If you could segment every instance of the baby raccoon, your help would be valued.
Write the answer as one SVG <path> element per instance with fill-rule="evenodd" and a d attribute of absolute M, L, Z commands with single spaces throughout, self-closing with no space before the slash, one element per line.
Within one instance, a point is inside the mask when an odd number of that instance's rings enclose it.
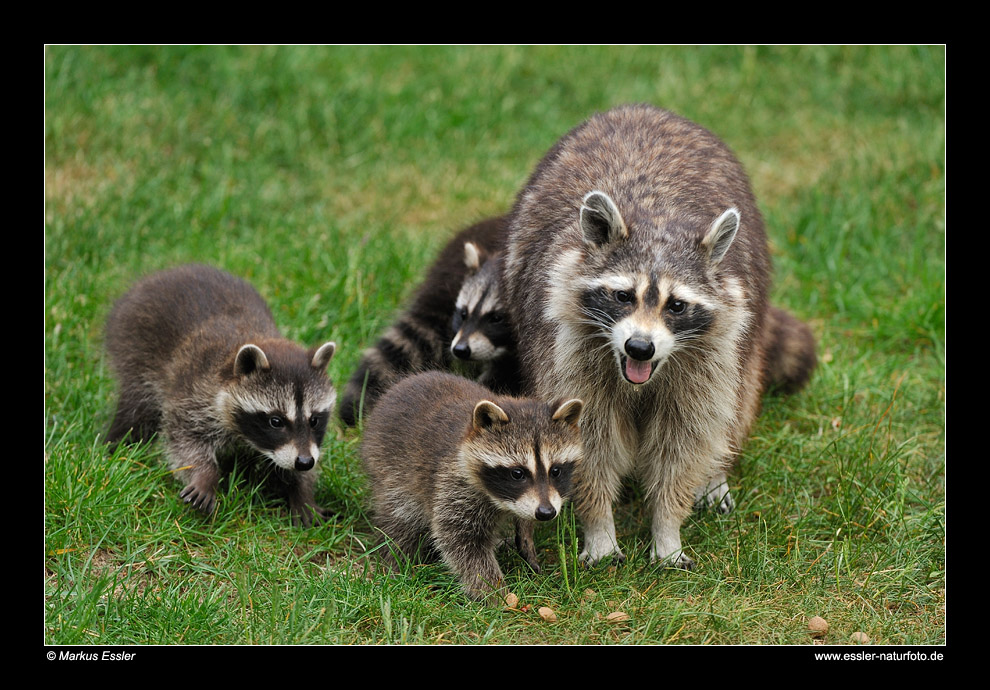
<path fill-rule="evenodd" d="M 503 575 L 495 556 L 503 524 L 510 518 L 547 521 L 553 519 L 570 493 L 572 473 L 582 454 L 578 424 L 584 403 L 576 398 L 549 404 L 532 399 L 496 396 L 480 385 L 449 373 L 430 372 L 403 379 L 381 398 L 366 422 L 362 454 L 372 493 L 376 525 L 401 555 L 414 556 L 421 540 L 455 572 L 467 596 L 477 601 L 502 588 Z M 394 566 L 396 555 L 386 551 L 385 560 Z"/>
<path fill-rule="evenodd" d="M 477 279 L 489 256 L 500 253 L 505 243 L 506 217 L 488 218 L 460 231 L 443 247 L 405 309 L 371 347 L 366 350 L 342 393 L 339 409 L 340 418 L 347 426 L 355 426 L 361 417 L 368 415 L 381 396 L 401 379 L 416 373 L 433 370 L 449 371 L 456 362 L 465 365 L 464 375 L 474 374 L 470 370 L 478 367 L 480 350 L 470 353 L 462 347 L 456 353 L 452 352 L 452 319 L 468 304 L 462 301 L 455 314 L 455 305 L 463 298 L 466 281 L 483 288 Z M 516 378 L 514 369 L 509 373 L 497 372 L 499 377 L 510 381 Z"/>
<path fill-rule="evenodd" d="M 511 325 L 501 289 L 501 276 L 503 264 L 503 252 L 492 253 L 473 242 L 464 242 L 464 261 L 467 273 L 456 299 L 451 326 L 452 339 L 450 351 L 455 361 L 482 366 L 482 370 L 476 380 L 495 392 L 511 395 L 519 393 L 519 363 L 515 356 L 515 349 Z"/>
<path fill-rule="evenodd" d="M 270 483 L 286 493 L 292 516 L 306 526 L 326 512 L 314 502 L 314 490 L 321 445 L 336 394 L 325 370 L 337 347 L 331 341 L 308 351 L 282 337 L 264 300 L 247 282 L 209 266 L 188 265 L 156 273 L 139 282 L 115 304 L 106 325 L 106 347 L 119 380 L 119 403 L 107 438 L 110 443 L 147 441 L 160 432 L 170 466 L 186 484 L 179 497 L 208 515 L 214 508 L 222 461 L 247 454 L 267 459 Z"/>

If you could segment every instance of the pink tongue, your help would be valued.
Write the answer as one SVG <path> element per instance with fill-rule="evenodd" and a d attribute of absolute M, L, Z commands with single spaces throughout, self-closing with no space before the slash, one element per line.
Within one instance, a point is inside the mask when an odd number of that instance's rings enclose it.
<path fill-rule="evenodd" d="M 626 358 L 626 376 L 631 382 L 639 384 L 644 383 L 650 378 L 651 372 L 651 365 L 649 361 L 644 362 L 638 361 L 631 358 Z"/>

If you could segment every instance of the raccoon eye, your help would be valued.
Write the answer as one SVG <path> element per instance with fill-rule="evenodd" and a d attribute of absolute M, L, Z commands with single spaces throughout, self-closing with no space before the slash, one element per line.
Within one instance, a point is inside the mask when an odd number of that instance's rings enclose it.
<path fill-rule="evenodd" d="M 680 314 L 684 312 L 686 308 L 686 303 L 680 300 L 673 299 L 668 302 L 668 308 L 671 313 L 676 314 Z"/>
<path fill-rule="evenodd" d="M 273 428 L 279 429 L 284 427 L 285 423 L 283 417 L 276 415 L 272 415 L 274 416 L 269 417 L 269 425 Z"/>
<path fill-rule="evenodd" d="M 525 471 L 520 468 L 512 468 L 510 471 L 510 475 L 513 480 L 520 480 L 524 479 L 525 475 Z"/>
<path fill-rule="evenodd" d="M 617 301 L 624 303 L 629 303 L 633 301 L 633 295 L 628 292 L 623 290 L 615 291 L 615 297 Z"/>
<path fill-rule="evenodd" d="M 488 321 L 492 323 L 498 323 L 502 321 L 502 315 L 496 312 L 488 314 Z"/>
<path fill-rule="evenodd" d="M 469 314 L 468 315 L 468 310 L 466 307 L 462 307 L 460 311 L 460 315 L 462 319 L 467 319 Z"/>
<path fill-rule="evenodd" d="M 320 427 L 323 421 L 323 416 L 318 414 L 311 415 L 309 422 L 311 428 L 316 429 Z"/>
<path fill-rule="evenodd" d="M 556 466 L 552 466 L 549 471 L 549 475 L 554 478 L 560 477 L 561 473 L 561 468 Z"/>

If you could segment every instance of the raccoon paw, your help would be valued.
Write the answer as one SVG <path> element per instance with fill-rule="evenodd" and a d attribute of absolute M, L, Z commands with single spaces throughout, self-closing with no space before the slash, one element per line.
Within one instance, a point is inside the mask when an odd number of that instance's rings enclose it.
<path fill-rule="evenodd" d="M 713 507 L 719 514 L 727 514 L 733 511 L 735 507 L 735 503 L 724 477 L 713 479 L 707 486 L 698 488 L 695 493 L 694 509 L 699 512 Z"/>
<path fill-rule="evenodd" d="M 529 521 L 517 520 L 516 526 L 515 545 L 518 552 L 536 574 L 541 573 L 541 568 L 535 547 L 533 532 L 533 524 Z"/>
<path fill-rule="evenodd" d="M 214 509 L 216 501 L 216 493 L 214 489 L 203 487 L 194 483 L 185 487 L 179 494 L 180 498 L 186 503 L 199 510 L 206 515 L 210 515 Z"/>
<path fill-rule="evenodd" d="M 667 557 L 659 559 L 661 566 L 665 568 L 678 569 L 689 571 L 695 570 L 695 561 L 682 552 L 678 552 Z M 657 560 L 655 556 L 652 560 Z"/>
<path fill-rule="evenodd" d="M 315 523 L 323 522 L 335 515 L 333 511 L 321 507 L 317 505 L 305 505 L 292 508 L 293 523 L 298 526 L 309 528 Z"/>
<path fill-rule="evenodd" d="M 519 554 L 529 566 L 535 574 L 540 574 L 542 571 L 539 559 L 535 551 L 527 552 L 519 550 Z"/>
<path fill-rule="evenodd" d="M 614 552 L 604 554 L 598 557 L 594 557 L 586 550 L 579 555 L 579 562 L 586 568 L 594 567 L 598 565 L 607 558 L 611 558 L 615 565 L 622 565 L 627 558 L 621 550 L 616 549 Z"/>
<path fill-rule="evenodd" d="M 613 527 L 610 525 L 603 529 L 586 529 L 584 548 L 579 557 L 582 564 L 586 566 L 597 566 L 604 558 L 611 557 L 616 565 L 624 562 L 626 557 L 617 544 Z"/>
<path fill-rule="evenodd" d="M 708 509 L 714 508 L 717 513 L 725 515 L 730 513 L 734 510 L 736 505 L 731 493 L 727 492 L 718 501 L 715 494 L 705 494 L 697 498 L 694 503 L 694 510 L 697 512 L 702 512 Z"/>

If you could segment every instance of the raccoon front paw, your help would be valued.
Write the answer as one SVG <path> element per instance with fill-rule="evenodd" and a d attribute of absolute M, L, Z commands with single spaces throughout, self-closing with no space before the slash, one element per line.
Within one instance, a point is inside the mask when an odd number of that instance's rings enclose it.
<path fill-rule="evenodd" d="M 521 554 L 527 563 L 535 574 L 540 574 L 542 570 L 539 560 L 535 552 L 531 554 Z"/>
<path fill-rule="evenodd" d="M 695 568 L 695 561 L 686 555 L 681 551 L 663 558 L 658 559 L 655 555 L 651 560 L 655 561 L 659 560 L 661 567 L 665 568 L 686 570 L 687 571 L 693 571 Z"/>
<path fill-rule="evenodd" d="M 580 562 L 587 567 L 597 566 L 604 559 L 610 557 L 615 564 L 623 564 L 626 558 L 618 546 L 615 537 L 614 528 L 610 526 L 605 529 L 586 529 L 584 549 L 579 556 Z"/>
<path fill-rule="evenodd" d="M 304 528 L 309 528 L 315 523 L 324 522 L 336 514 L 332 510 L 326 509 L 314 504 L 304 504 L 304 505 L 290 508 L 293 518 L 293 523 Z"/>
<path fill-rule="evenodd" d="M 579 556 L 579 560 L 584 567 L 588 568 L 598 566 L 604 559 L 611 558 L 615 565 L 622 565 L 627 558 L 621 550 L 615 549 L 615 550 L 596 557 L 587 550 L 582 551 Z"/>
<path fill-rule="evenodd" d="M 541 573 L 541 568 L 535 547 L 533 531 L 533 523 L 530 521 L 517 520 L 516 526 L 515 543 L 518 552 L 528 564 L 535 573 Z"/>
<path fill-rule="evenodd" d="M 185 487 L 179 494 L 180 498 L 186 503 L 199 510 L 206 515 L 210 515 L 213 511 L 216 503 L 216 492 L 213 488 L 205 487 L 193 483 Z"/>

